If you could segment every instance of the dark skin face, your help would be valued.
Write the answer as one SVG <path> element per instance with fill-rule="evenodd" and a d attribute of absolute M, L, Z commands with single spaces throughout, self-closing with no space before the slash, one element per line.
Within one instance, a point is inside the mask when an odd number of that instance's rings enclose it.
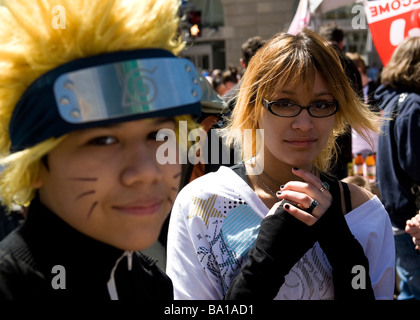
<path fill-rule="evenodd" d="M 156 158 L 156 151 L 164 142 L 156 141 L 156 133 L 162 129 L 176 130 L 174 120 L 166 118 L 157 118 L 149 120 L 139 120 L 119 123 L 111 126 L 94 128 L 72 132 L 63 142 L 48 154 L 48 166 L 42 166 L 39 179 L 35 185 L 39 189 L 40 201 L 71 226 L 90 237 L 124 250 L 142 250 L 153 244 L 159 235 L 161 227 L 171 208 L 177 193 L 181 175 L 181 166 L 177 164 L 159 164 Z"/>

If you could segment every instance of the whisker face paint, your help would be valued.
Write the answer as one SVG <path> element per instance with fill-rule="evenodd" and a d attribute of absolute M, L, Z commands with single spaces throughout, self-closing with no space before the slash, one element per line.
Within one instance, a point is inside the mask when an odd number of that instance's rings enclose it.
<path fill-rule="evenodd" d="M 86 196 L 91 195 L 96 193 L 96 191 L 94 190 L 91 190 L 84 192 L 77 196 L 76 200 L 78 200 Z"/>
<path fill-rule="evenodd" d="M 95 201 L 92 205 L 88 213 L 87 218 L 88 219 L 89 219 L 93 211 L 98 204 L 98 201 Z"/>

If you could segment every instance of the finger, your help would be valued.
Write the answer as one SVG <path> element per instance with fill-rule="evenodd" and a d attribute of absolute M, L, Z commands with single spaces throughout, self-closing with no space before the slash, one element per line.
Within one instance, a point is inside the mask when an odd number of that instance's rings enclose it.
<path fill-rule="evenodd" d="M 306 182 L 296 181 L 290 181 L 280 189 L 280 192 L 278 192 L 278 197 L 281 199 L 285 198 L 285 195 L 295 197 L 293 198 L 297 203 L 301 203 L 304 207 L 308 207 L 314 198 L 319 202 L 324 202 L 327 204 L 332 202 L 332 198 L 331 194 L 323 194 L 319 190 L 315 189 L 313 185 Z M 290 192 L 296 192 L 294 193 L 288 193 Z M 300 193 L 300 195 L 297 194 Z"/>
<path fill-rule="evenodd" d="M 286 204 L 283 205 L 284 210 L 286 211 L 297 219 L 309 226 L 312 226 L 318 219 L 312 215 L 300 209 L 299 208 L 286 203 Z"/>
<path fill-rule="evenodd" d="M 322 187 L 323 189 L 322 181 L 316 176 L 310 172 L 304 169 L 298 168 L 293 168 L 292 171 L 296 176 L 298 176 L 303 179 L 308 183 L 309 183 L 314 187 L 319 190 L 321 190 Z"/>
<path fill-rule="evenodd" d="M 417 237 L 416 238 L 420 239 L 420 229 L 416 227 L 414 228 L 412 228 L 412 231 L 411 229 L 409 234 L 413 237 Z"/>
<path fill-rule="evenodd" d="M 420 239 L 415 237 L 412 237 L 412 239 L 413 243 L 417 246 L 420 245 Z"/>
<path fill-rule="evenodd" d="M 412 231 L 412 227 L 409 223 L 409 221 L 407 221 L 407 223 L 405 227 L 405 232 L 409 233 L 409 235 Z"/>
<path fill-rule="evenodd" d="M 410 220 L 413 225 L 413 226 L 420 227 L 420 216 L 419 218 L 417 214 L 415 217 L 414 217 Z"/>
<path fill-rule="evenodd" d="M 318 177 L 314 175 L 310 172 L 304 169 L 294 168 L 292 170 L 294 174 L 302 178 L 305 182 L 292 181 L 287 183 L 282 190 L 285 189 L 292 189 L 302 191 L 308 194 L 314 199 L 320 200 L 325 199 L 331 204 L 332 200 L 332 195 L 329 193 L 327 185 L 329 184 L 324 185 L 324 183 Z"/>
<path fill-rule="evenodd" d="M 305 190 L 300 189 L 300 191 L 295 191 L 291 189 L 288 190 L 282 189 L 283 190 L 276 193 L 277 198 L 282 199 L 286 199 L 292 202 L 303 205 L 301 206 L 304 207 L 308 207 L 312 201 L 311 197 L 305 193 Z"/>
<path fill-rule="evenodd" d="M 322 204 L 317 200 L 311 197 L 304 193 L 292 191 L 293 190 L 289 190 L 277 193 L 277 197 L 280 199 L 284 199 L 294 203 L 301 209 L 309 213 L 317 218 L 321 217 L 328 207 Z"/>

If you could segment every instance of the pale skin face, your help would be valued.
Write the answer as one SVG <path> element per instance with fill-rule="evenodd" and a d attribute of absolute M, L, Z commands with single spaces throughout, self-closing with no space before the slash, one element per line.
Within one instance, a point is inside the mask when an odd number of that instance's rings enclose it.
<path fill-rule="evenodd" d="M 265 152 L 264 155 L 265 166 L 269 165 L 273 162 L 280 163 L 293 167 L 305 168 L 310 170 L 314 160 L 325 146 L 330 136 L 334 123 L 335 117 L 334 115 L 324 118 L 314 118 L 308 114 L 307 110 L 302 110 L 298 116 L 289 118 L 279 117 L 274 115 L 265 109 L 262 113 L 259 122 L 260 129 L 264 129 Z M 335 99 L 328 90 L 320 76 L 316 74 L 314 83 L 313 92 L 307 92 L 302 84 L 295 88 L 287 87 L 280 89 L 274 100 L 287 99 L 303 106 L 322 101 L 332 101 Z"/>
<path fill-rule="evenodd" d="M 175 130 L 174 120 L 167 118 L 157 118 L 149 120 L 139 120 L 119 123 L 111 126 L 94 128 L 72 132 L 63 142 L 48 154 L 48 168 L 42 167 L 37 185 L 41 202 L 75 229 L 95 239 L 124 250 L 142 250 L 152 245 L 158 238 L 162 225 L 170 210 L 178 190 L 181 174 L 181 166 L 177 164 L 159 164 L 156 159 L 156 151 L 163 142 L 156 141 L 156 133 L 162 129 Z"/>
<path fill-rule="evenodd" d="M 264 130 L 264 171 L 274 179 L 285 185 L 277 199 L 264 197 L 266 203 L 270 207 L 280 199 L 287 199 L 298 204 L 301 209 L 308 208 L 314 198 L 320 203 L 311 215 L 294 207 L 286 208 L 289 212 L 308 224 L 313 224 L 326 210 L 331 204 L 332 198 L 328 191 L 321 192 L 322 181 L 315 175 L 311 173 L 312 163 L 325 146 L 331 134 L 334 125 L 335 115 L 324 118 L 315 118 L 309 115 L 308 110 L 302 110 L 300 114 L 295 117 L 287 118 L 275 116 L 264 108 L 259 119 L 259 128 Z M 288 99 L 302 106 L 307 106 L 313 103 L 323 101 L 333 101 L 334 97 L 329 91 L 320 75 L 316 72 L 312 92 L 307 92 L 303 84 L 293 87 L 281 87 L 273 100 Z M 256 162 L 260 161 L 261 157 L 257 153 Z M 260 185 L 256 189 L 262 190 Z M 291 168 L 300 168 L 297 171 Z"/>

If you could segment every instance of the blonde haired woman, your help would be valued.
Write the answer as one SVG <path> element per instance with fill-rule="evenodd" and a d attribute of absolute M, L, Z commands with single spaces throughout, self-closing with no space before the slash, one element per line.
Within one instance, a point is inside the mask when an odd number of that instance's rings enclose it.
<path fill-rule="evenodd" d="M 246 129 L 254 131 L 252 144 L 242 146 L 244 150 L 252 148 L 251 157 L 232 168 L 221 167 L 218 172 L 209 174 L 192 182 L 181 191 L 175 202 L 169 226 L 167 272 L 173 281 L 175 299 L 248 299 L 392 299 L 394 287 L 394 244 L 388 215 L 377 197 L 357 186 L 344 184 L 327 174 L 336 148 L 335 139 L 349 125 L 363 135 L 366 129 L 378 130 L 378 119 L 355 95 L 332 48 L 322 38 L 307 29 L 295 36 L 284 33 L 277 34 L 257 52 L 247 67 L 228 131 L 228 137 L 239 147 Z M 360 270 L 363 290 L 352 282 Z M 258 139 L 258 130 L 263 130 L 263 136 Z"/>
<path fill-rule="evenodd" d="M 162 142 L 156 138 L 161 130 L 176 131 L 179 120 L 192 117 L 183 115 L 200 112 L 200 87 L 194 66 L 188 60 L 175 57 L 185 47 L 178 35 L 179 1 L 147 0 L 140 1 L 120 0 L 60 1 L 65 29 L 52 28 L 51 19 L 57 2 L 52 0 L 27 1 L 3 0 L 0 7 L 0 150 L 4 157 L 2 162 L 6 167 L 0 177 L 1 198 L 8 207 L 14 203 L 29 206 L 26 222 L 0 243 L 0 299 L 87 299 L 91 300 L 128 299 L 144 300 L 173 298 L 172 282 L 150 259 L 137 252 L 151 246 L 158 238 L 162 225 L 172 206 L 181 178 L 180 164 L 160 164 L 156 154 Z"/>

